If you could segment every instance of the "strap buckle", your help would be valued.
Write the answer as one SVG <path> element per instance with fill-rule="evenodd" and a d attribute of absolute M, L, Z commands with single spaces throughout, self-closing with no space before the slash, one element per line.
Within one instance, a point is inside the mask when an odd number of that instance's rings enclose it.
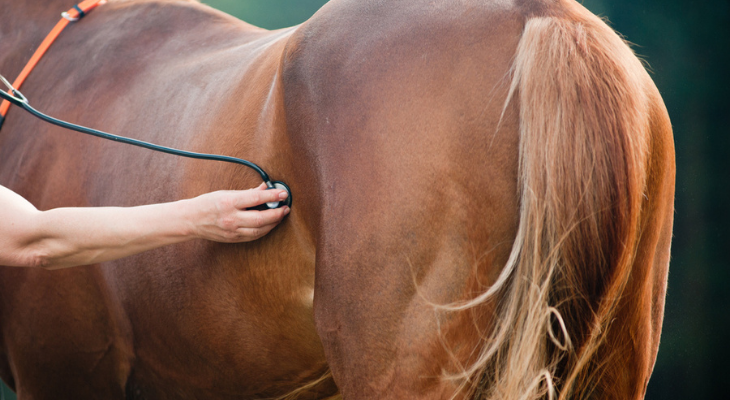
<path fill-rule="evenodd" d="M 6 80 L 4 76 L 0 75 L 0 81 L 5 84 L 9 92 L 0 91 L 0 97 L 5 100 L 16 105 L 27 104 L 27 100 L 24 95 L 17 90 Z"/>
<path fill-rule="evenodd" d="M 71 22 L 73 22 L 77 21 L 82 18 L 86 15 L 86 12 L 77 4 L 73 6 L 73 10 L 76 10 L 78 16 L 76 17 L 72 17 L 69 13 L 68 11 L 61 14 L 63 18 Z"/>
<path fill-rule="evenodd" d="M 62 17 L 70 22 L 74 22 L 79 20 L 81 18 L 77 17 L 71 17 L 71 15 L 67 12 L 62 12 L 61 15 Z"/>

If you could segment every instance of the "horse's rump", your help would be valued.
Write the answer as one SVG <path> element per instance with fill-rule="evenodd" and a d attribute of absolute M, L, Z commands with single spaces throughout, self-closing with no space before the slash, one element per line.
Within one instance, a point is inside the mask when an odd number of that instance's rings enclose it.
<path fill-rule="evenodd" d="M 526 2 L 511 6 L 500 3 L 469 2 L 468 13 L 436 3 L 403 6 L 388 14 L 368 3 L 334 2 L 316 26 L 304 25 L 298 49 L 304 54 L 287 69 L 294 79 L 287 92 L 301 95 L 306 101 L 289 107 L 295 141 L 299 132 L 318 132 L 319 136 L 296 142 L 309 153 L 319 154 L 315 167 L 328 186 L 318 215 L 322 230 L 318 241 L 315 316 L 334 377 L 347 398 L 449 396 L 458 388 L 481 398 L 541 398 L 549 393 L 568 398 L 642 398 L 655 358 L 662 318 L 673 210 L 674 168 L 671 129 L 663 102 L 643 67 L 626 43 L 600 20 L 572 1 Z M 378 20 L 376 30 L 351 30 L 366 20 Z M 348 82 L 344 86 L 323 85 L 327 81 Z M 383 190 L 383 182 L 399 190 Z M 403 22 L 417 14 L 416 23 Z"/>

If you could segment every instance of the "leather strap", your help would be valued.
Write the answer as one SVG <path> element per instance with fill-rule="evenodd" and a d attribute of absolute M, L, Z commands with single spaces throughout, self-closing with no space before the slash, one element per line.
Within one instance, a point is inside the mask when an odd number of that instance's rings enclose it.
<path fill-rule="evenodd" d="M 56 39 L 68 24 L 78 20 L 86 15 L 92 10 L 101 4 L 105 3 L 107 0 L 85 0 L 62 14 L 63 17 L 51 31 L 37 49 L 31 58 L 13 83 L 13 87 L 19 90 L 25 80 L 40 60 Z M 0 126 L 11 104 L 8 100 L 4 100 L 0 106 Z"/>

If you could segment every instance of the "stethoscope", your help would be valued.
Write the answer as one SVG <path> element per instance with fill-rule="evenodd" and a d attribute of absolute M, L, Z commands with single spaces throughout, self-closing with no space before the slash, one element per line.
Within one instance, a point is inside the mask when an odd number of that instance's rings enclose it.
<path fill-rule="evenodd" d="M 0 74 L 0 79 L 13 94 L 0 90 L 0 96 L 11 103 L 20 107 L 36 117 L 47 122 L 61 127 L 101 138 L 136 146 L 156 151 L 189 158 L 207 160 L 228 162 L 243 165 L 256 171 L 261 177 L 268 189 L 283 189 L 289 194 L 286 200 L 279 202 L 271 202 L 265 204 L 267 208 L 272 209 L 279 208 L 285 206 L 291 206 L 292 202 L 292 196 L 290 188 L 284 182 L 278 181 L 271 181 L 268 174 L 260 167 L 254 163 L 243 159 L 228 156 L 191 152 L 158 145 L 151 143 L 112 134 L 70 123 L 51 117 L 38 111 L 29 105 L 28 99 L 19 91 L 17 90 Z"/>

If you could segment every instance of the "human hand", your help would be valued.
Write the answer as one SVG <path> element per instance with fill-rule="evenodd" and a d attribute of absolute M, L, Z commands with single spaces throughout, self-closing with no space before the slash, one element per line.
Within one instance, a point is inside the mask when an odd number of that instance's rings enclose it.
<path fill-rule="evenodd" d="M 267 210 L 247 210 L 251 208 L 269 202 L 275 202 L 285 200 L 288 195 L 285 190 L 275 189 L 267 190 L 263 183 L 259 188 L 237 191 L 219 191 L 205 194 L 190 200 L 194 208 L 193 227 L 194 236 L 213 241 L 230 243 L 256 240 L 270 232 L 290 211 L 289 206 Z"/>

